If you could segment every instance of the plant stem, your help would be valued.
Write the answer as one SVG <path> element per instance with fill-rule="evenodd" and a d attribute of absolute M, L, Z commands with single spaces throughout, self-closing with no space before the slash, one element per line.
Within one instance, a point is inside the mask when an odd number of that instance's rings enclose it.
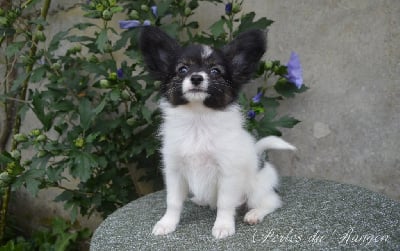
<path fill-rule="evenodd" d="M 6 224 L 6 220 L 10 195 L 11 190 L 9 186 L 4 193 L 2 197 L 2 202 L 0 214 L 0 241 L 2 242 L 4 239 L 4 233 Z M 29 82 L 30 78 L 30 73 L 32 72 L 35 61 L 36 60 L 30 60 L 28 66 L 27 64 L 25 72 L 29 74 L 27 76 L 24 80 L 20 94 L 20 99 L 25 100 Z M 49 8 L 50 8 L 51 0 L 44 0 L 43 6 L 41 11 L 41 15 L 40 15 L 43 20 L 46 20 Z M 32 59 L 36 56 L 38 39 L 34 37 L 32 40 L 32 45 L 29 52 L 29 57 Z M 19 133 L 21 125 L 21 116 L 17 116 L 14 123 L 13 132 L 14 135 Z M 17 143 L 14 139 L 12 142 L 11 149 L 14 150 L 17 148 Z M 36 30 L 43 30 L 43 25 L 38 25 Z M 23 7 L 27 6 L 31 1 L 27 1 Z"/>

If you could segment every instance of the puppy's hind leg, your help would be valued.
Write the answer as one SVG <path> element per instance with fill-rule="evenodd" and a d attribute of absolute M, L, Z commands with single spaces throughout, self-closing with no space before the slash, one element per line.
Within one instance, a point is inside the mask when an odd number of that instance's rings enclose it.
<path fill-rule="evenodd" d="M 274 189 L 278 184 L 278 176 L 274 168 L 270 163 L 266 162 L 263 169 L 258 172 L 256 179 L 251 188 L 248 195 L 248 199 L 247 203 L 250 210 L 245 214 L 244 221 L 250 224 L 256 224 L 262 221 L 267 214 L 271 213 L 281 206 L 281 202 L 280 198 Z"/>

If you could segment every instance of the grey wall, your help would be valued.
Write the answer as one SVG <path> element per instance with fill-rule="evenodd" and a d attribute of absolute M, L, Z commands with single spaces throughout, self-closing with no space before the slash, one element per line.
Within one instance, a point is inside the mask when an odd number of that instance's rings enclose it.
<path fill-rule="evenodd" d="M 282 153 L 273 153 L 273 159 L 282 175 L 315 177 L 359 185 L 387 195 L 395 199 L 400 200 L 400 1 L 396 0 L 342 0 L 268 0 L 266 1 L 246 1 L 246 8 L 255 10 L 258 15 L 264 15 L 276 21 L 271 27 L 269 34 L 269 50 L 266 58 L 277 58 L 283 62 L 287 62 L 291 49 L 299 53 L 303 67 L 305 84 L 311 88 L 305 93 L 285 102 L 281 112 L 288 112 L 303 121 L 293 129 L 285 131 L 284 137 L 299 148 L 296 154 Z"/>

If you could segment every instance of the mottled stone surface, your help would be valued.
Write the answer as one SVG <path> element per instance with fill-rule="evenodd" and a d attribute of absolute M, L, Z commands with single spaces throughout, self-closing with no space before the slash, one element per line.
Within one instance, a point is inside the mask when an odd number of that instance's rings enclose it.
<path fill-rule="evenodd" d="M 284 203 L 282 208 L 267 216 L 261 224 L 251 226 L 242 222 L 244 212 L 238 212 L 236 223 L 236 235 L 223 240 L 215 240 L 211 234 L 211 229 L 217 212 L 197 206 L 190 202 L 186 202 L 180 224 L 175 232 L 166 236 L 151 236 L 152 227 L 162 215 L 165 209 L 165 192 L 161 191 L 136 200 L 121 208 L 107 218 L 99 227 L 92 238 L 91 251 L 106 250 L 218 250 L 338 250 L 400 250 L 400 203 L 384 196 L 359 187 L 332 182 L 312 179 L 283 177 L 280 190 Z"/>

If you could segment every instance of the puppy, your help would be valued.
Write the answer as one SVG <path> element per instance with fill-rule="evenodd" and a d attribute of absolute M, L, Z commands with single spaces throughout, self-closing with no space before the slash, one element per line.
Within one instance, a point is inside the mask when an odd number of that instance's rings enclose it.
<path fill-rule="evenodd" d="M 163 142 L 162 151 L 167 198 L 167 209 L 164 215 L 153 228 L 153 235 L 163 235 L 173 232 L 179 222 L 183 204 L 189 193 L 193 196 L 192 201 L 200 205 L 217 209 L 217 216 L 212 231 L 214 238 L 223 238 L 235 234 L 235 224 L 234 220 L 236 208 L 246 203 L 249 209 L 243 220 L 250 224 L 255 224 L 263 220 L 264 216 L 272 212 L 282 204 L 279 197 L 273 189 L 278 183 L 278 177 L 275 170 L 271 164 L 265 162 L 260 169 L 261 154 L 267 149 L 295 149 L 295 147 L 276 137 L 267 137 L 257 141 L 243 128 L 244 119 L 240 108 L 236 102 L 241 86 L 249 80 L 266 48 L 266 41 L 263 33 L 258 30 L 249 31 L 241 34 L 222 49 L 217 49 L 204 45 L 190 45 L 182 47 L 173 39 L 156 27 L 144 27 L 141 34 L 139 44 L 146 65 L 151 75 L 157 80 L 161 81 L 161 91 L 162 99 L 160 104 L 164 119 L 161 131 Z"/>

